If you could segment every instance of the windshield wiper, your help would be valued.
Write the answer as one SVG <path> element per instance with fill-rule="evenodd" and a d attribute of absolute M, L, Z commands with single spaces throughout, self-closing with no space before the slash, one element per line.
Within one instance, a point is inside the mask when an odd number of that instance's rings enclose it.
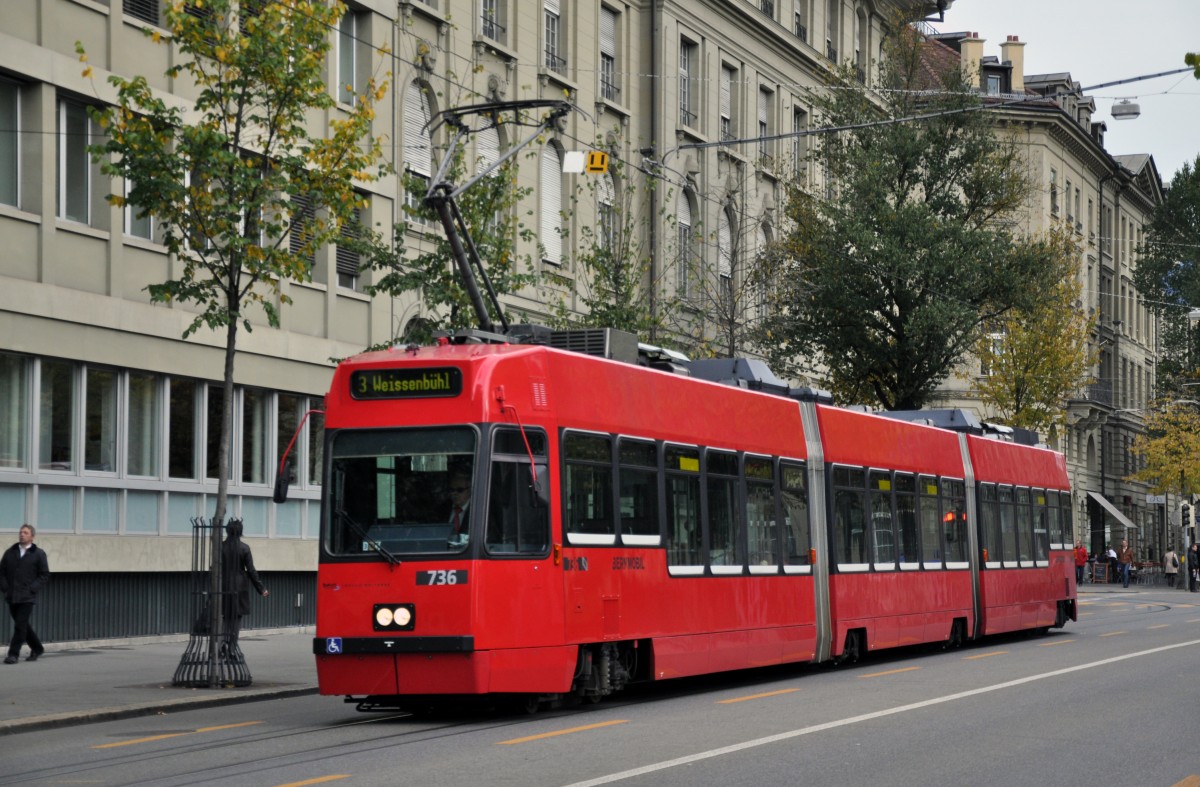
<path fill-rule="evenodd" d="M 370 538 L 364 528 L 358 523 L 343 509 L 338 509 L 335 513 L 338 518 L 348 523 L 358 536 L 362 539 L 363 543 L 369 546 L 387 559 L 393 569 L 401 564 L 401 561 L 389 551 L 379 542 Z"/>

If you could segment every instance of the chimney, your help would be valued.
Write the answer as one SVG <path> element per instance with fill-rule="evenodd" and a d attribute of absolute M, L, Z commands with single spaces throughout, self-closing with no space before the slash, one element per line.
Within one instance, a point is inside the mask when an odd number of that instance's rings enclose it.
<path fill-rule="evenodd" d="M 1001 61 L 1011 64 L 1011 93 L 1018 94 L 1025 92 L 1024 77 L 1024 61 L 1023 49 L 1026 42 L 1020 42 L 1017 35 L 1009 35 L 1005 43 L 1001 44 Z"/>
<path fill-rule="evenodd" d="M 961 61 L 969 84 L 978 90 L 981 84 L 980 64 L 983 54 L 984 39 L 979 38 L 978 32 L 973 32 L 959 41 L 959 46 Z"/>

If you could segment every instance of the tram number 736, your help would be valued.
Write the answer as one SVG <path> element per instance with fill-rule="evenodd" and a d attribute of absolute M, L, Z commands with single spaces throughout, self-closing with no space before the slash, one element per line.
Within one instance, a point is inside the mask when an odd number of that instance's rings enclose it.
<path fill-rule="evenodd" d="M 423 570 L 416 573 L 416 584 L 420 586 L 425 585 L 431 586 L 436 585 L 465 585 L 468 581 L 468 570 Z"/>

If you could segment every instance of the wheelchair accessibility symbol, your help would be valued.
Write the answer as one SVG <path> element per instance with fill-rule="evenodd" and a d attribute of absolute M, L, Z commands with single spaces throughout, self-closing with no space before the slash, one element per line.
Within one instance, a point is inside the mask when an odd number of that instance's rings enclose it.
<path fill-rule="evenodd" d="M 343 651 L 342 642 L 342 638 L 338 637 L 331 637 L 326 639 L 326 654 L 341 654 Z"/>

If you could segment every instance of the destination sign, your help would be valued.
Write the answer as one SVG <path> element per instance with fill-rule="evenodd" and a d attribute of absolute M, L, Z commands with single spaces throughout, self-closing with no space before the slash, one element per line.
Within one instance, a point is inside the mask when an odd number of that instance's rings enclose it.
<path fill-rule="evenodd" d="M 454 397 L 462 393 L 463 386 L 461 370 L 457 368 L 440 368 L 370 369 L 354 371 L 350 377 L 350 392 L 354 399 L 388 399 Z"/>

